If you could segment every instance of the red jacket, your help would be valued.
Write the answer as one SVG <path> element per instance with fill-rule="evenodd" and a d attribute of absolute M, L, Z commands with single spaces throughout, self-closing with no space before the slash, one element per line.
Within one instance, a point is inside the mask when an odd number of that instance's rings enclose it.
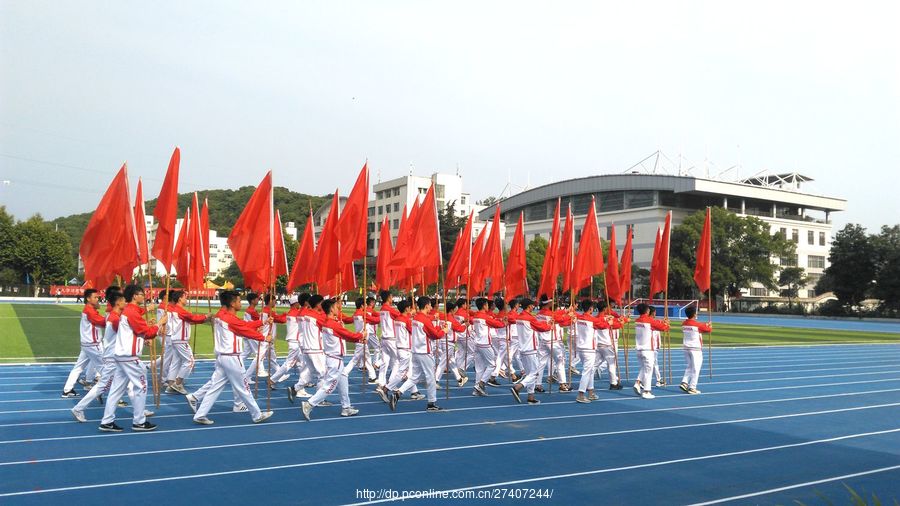
<path fill-rule="evenodd" d="M 702 323 L 693 318 L 683 321 L 681 326 L 691 326 L 695 327 L 702 333 L 708 333 L 712 332 L 711 326 L 707 323 Z"/>
<path fill-rule="evenodd" d="M 262 325 L 262 322 L 257 320 L 248 322 L 238 318 L 235 314 L 230 312 L 225 308 L 221 308 L 216 315 L 217 318 L 228 324 L 228 328 L 237 335 L 243 337 L 260 341 L 265 341 L 265 336 L 256 330 Z"/>
<path fill-rule="evenodd" d="M 141 309 L 135 303 L 128 303 L 123 311 L 122 315 L 126 317 L 130 326 L 136 335 L 141 336 L 145 339 L 153 339 L 157 334 L 159 329 L 157 325 L 150 326 L 143 318 Z"/>
<path fill-rule="evenodd" d="M 634 321 L 641 323 L 649 323 L 652 329 L 659 331 L 664 331 L 669 330 L 669 325 L 664 321 L 653 318 L 648 315 L 641 315 Z"/>
<path fill-rule="evenodd" d="M 265 314 L 276 323 L 286 323 L 287 314 L 278 314 L 274 308 L 265 307 L 262 312 Z"/>
<path fill-rule="evenodd" d="M 208 319 L 207 315 L 194 314 L 185 308 L 176 304 L 170 304 L 167 309 L 170 312 L 176 313 L 183 321 L 196 324 L 203 323 Z"/>
<path fill-rule="evenodd" d="M 525 321 L 529 322 L 532 329 L 539 332 L 548 332 L 552 330 L 551 325 L 545 321 L 537 319 L 535 315 L 527 311 L 523 311 L 517 315 L 517 321 Z"/>
<path fill-rule="evenodd" d="M 432 316 L 421 313 L 417 313 L 413 318 L 417 321 L 423 324 L 425 332 L 427 338 L 434 340 L 440 339 L 444 337 L 445 333 L 442 329 L 434 326 Z"/>

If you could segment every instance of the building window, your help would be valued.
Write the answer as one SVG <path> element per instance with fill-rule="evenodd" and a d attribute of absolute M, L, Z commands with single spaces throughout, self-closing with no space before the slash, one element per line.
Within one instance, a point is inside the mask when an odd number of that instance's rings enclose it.
<path fill-rule="evenodd" d="M 799 242 L 799 230 L 797 229 L 792 229 L 792 241 L 796 244 L 800 243 Z"/>
<path fill-rule="evenodd" d="M 548 215 L 547 210 L 547 206 L 546 202 L 542 202 L 537 204 L 532 205 L 526 208 L 525 212 L 526 220 L 529 221 L 546 220 Z"/>
<path fill-rule="evenodd" d="M 779 234 L 780 233 L 783 239 L 787 239 L 787 229 L 785 228 L 780 228 Z"/>
<path fill-rule="evenodd" d="M 368 207 L 368 211 L 367 215 L 370 217 L 374 216 L 375 214 L 375 209 L 374 207 L 370 207 L 369 209 Z"/>
<path fill-rule="evenodd" d="M 754 288 L 750 288 L 750 296 L 759 297 L 764 297 L 768 295 L 768 292 L 766 288 L 760 288 L 752 287 Z"/>
<path fill-rule="evenodd" d="M 810 289 L 808 290 L 807 291 L 807 298 L 815 298 L 816 295 L 815 290 Z"/>
<path fill-rule="evenodd" d="M 399 227 L 399 219 L 394 219 L 392 224 L 392 228 L 394 229 L 398 229 Z"/>
<path fill-rule="evenodd" d="M 825 232 L 819 232 L 819 244 L 820 246 L 824 246 L 826 245 Z"/>
<path fill-rule="evenodd" d="M 393 206 L 393 211 L 395 212 L 399 212 L 399 203 L 394 203 Z"/>
<path fill-rule="evenodd" d="M 444 199 L 445 197 L 445 185 L 435 185 L 435 197 L 438 199 Z"/>
<path fill-rule="evenodd" d="M 383 214 L 383 207 L 385 206 L 378 206 L 378 214 L 379 216 Z"/>
<path fill-rule="evenodd" d="M 372 239 L 368 239 L 367 242 L 367 249 L 374 249 L 375 245 L 375 241 Z"/>
<path fill-rule="evenodd" d="M 808 268 L 825 268 L 825 257 L 821 256 L 809 255 L 808 258 Z"/>
<path fill-rule="evenodd" d="M 815 231 L 809 230 L 807 236 L 807 242 L 809 245 L 813 245 L 815 243 L 814 232 Z"/>
<path fill-rule="evenodd" d="M 398 187 L 396 188 L 394 188 L 393 191 L 392 195 L 395 196 L 399 196 L 400 194 L 400 188 Z"/>
<path fill-rule="evenodd" d="M 460 200 L 461 205 L 466 205 L 466 196 L 462 196 L 461 195 Z"/>
<path fill-rule="evenodd" d="M 579 228 L 578 230 L 575 230 L 574 234 L 575 236 L 574 241 L 576 244 L 580 243 L 582 232 Z"/>
<path fill-rule="evenodd" d="M 375 231 L 376 224 L 374 222 L 370 222 L 369 224 L 368 222 L 368 232 L 370 233 L 374 233 Z"/>
<path fill-rule="evenodd" d="M 780 257 L 780 265 L 784 267 L 796 267 L 798 264 L 798 255 L 794 255 L 791 257 Z"/>

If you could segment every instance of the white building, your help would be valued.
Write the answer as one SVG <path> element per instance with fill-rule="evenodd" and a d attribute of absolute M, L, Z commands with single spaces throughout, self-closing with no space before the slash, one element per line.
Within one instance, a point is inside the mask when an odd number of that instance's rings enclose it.
<path fill-rule="evenodd" d="M 724 207 L 740 215 L 755 216 L 768 224 L 772 233 L 781 233 L 796 244 L 796 258 L 771 260 L 778 265 L 795 265 L 805 268 L 811 282 L 798 294 L 805 299 L 815 297 L 813 287 L 828 265 L 828 254 L 832 237 L 831 213 L 846 209 L 846 201 L 839 198 L 815 195 L 801 191 L 801 184 L 812 180 L 808 177 L 793 173 L 757 177 L 731 182 L 694 177 L 639 173 L 597 175 L 557 182 L 530 189 L 502 200 L 500 204 L 507 227 L 516 225 L 520 212 L 524 212 L 526 244 L 539 235 L 549 240 L 556 199 L 561 199 L 563 217 L 567 205 L 571 205 L 575 223 L 575 240 L 579 239 L 592 196 L 596 197 L 597 215 L 602 237 L 608 241 L 612 225 L 616 226 L 617 246 L 621 250 L 626 238 L 626 226 L 633 226 L 634 265 L 649 269 L 658 227 L 664 223 L 666 213 L 671 210 L 673 215 L 673 226 L 680 224 L 686 216 L 709 206 Z M 756 298 L 758 302 L 777 301 L 779 294 L 755 283 L 742 292 L 746 299 Z M 491 206 L 479 212 L 481 219 L 488 219 L 495 210 Z"/>

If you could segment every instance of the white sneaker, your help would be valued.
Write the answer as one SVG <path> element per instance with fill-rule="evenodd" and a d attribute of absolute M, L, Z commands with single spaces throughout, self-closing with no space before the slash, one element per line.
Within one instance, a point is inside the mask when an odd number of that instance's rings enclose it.
<path fill-rule="evenodd" d="M 235 413 L 239 413 L 248 412 L 248 409 L 246 405 L 242 403 L 239 404 L 235 405 L 234 404 L 232 412 L 233 411 Z"/>
<path fill-rule="evenodd" d="M 175 384 L 171 386 L 171 387 L 174 392 L 184 395 L 188 394 L 187 390 L 185 389 L 183 385 Z"/>
<path fill-rule="evenodd" d="M 205 425 L 211 425 L 215 423 L 211 420 L 205 417 L 201 417 L 199 418 L 194 418 L 193 421 L 198 424 Z"/>
<path fill-rule="evenodd" d="M 312 395 L 305 390 L 305 388 L 300 388 L 302 389 L 297 390 L 295 397 L 300 398 L 310 398 Z"/>
<path fill-rule="evenodd" d="M 261 423 L 268 419 L 273 415 L 273 411 L 263 411 L 265 412 L 261 412 L 260 416 L 258 418 L 254 419 L 253 418 L 253 423 Z"/>
<path fill-rule="evenodd" d="M 145 417 L 151 417 L 155 415 L 155 412 L 150 410 L 144 410 L 143 414 L 144 414 Z"/>
<path fill-rule="evenodd" d="M 269 376 L 269 374 L 266 370 L 262 370 L 257 373 L 257 377 L 261 378 L 265 378 Z"/>
<path fill-rule="evenodd" d="M 197 413 L 198 401 L 194 395 L 192 394 L 186 394 L 186 399 L 192 411 L 192 412 Z"/>
<path fill-rule="evenodd" d="M 691 388 L 686 392 L 689 394 L 700 394 L 701 392 L 701 391 L 695 388 Z"/>
<path fill-rule="evenodd" d="M 86 419 L 84 415 L 84 412 L 73 408 L 71 412 L 73 416 L 78 422 L 82 423 L 86 422 Z"/>
<path fill-rule="evenodd" d="M 175 387 L 174 385 L 168 385 L 165 390 L 165 393 L 169 394 L 173 394 L 178 393 L 178 391 Z"/>
<path fill-rule="evenodd" d="M 307 421 L 310 421 L 311 419 L 310 415 L 314 407 L 309 402 L 305 401 L 303 401 L 301 407 L 302 413 L 304 417 Z"/>
<path fill-rule="evenodd" d="M 642 393 L 641 396 L 643 399 L 655 399 L 655 395 L 648 391 L 646 391 Z"/>
<path fill-rule="evenodd" d="M 425 399 L 425 395 L 424 395 L 419 392 L 416 392 L 411 394 L 410 399 L 415 401 L 416 400 L 420 400 Z"/>
<path fill-rule="evenodd" d="M 641 388 L 639 387 L 637 383 L 636 382 L 633 386 L 633 389 L 638 396 L 642 395 Z"/>
<path fill-rule="evenodd" d="M 343 408 L 341 412 L 341 416 L 344 417 L 349 417 L 354 416 L 359 413 L 358 409 L 351 407 L 347 407 L 349 408 Z"/>

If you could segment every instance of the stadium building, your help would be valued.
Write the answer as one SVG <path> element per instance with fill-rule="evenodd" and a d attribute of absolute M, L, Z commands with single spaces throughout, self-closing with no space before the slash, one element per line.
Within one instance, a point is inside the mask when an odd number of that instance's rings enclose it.
<path fill-rule="evenodd" d="M 673 226 L 680 224 L 685 217 L 709 206 L 723 207 L 743 216 L 754 216 L 768 224 L 772 233 L 780 233 L 797 244 L 795 258 L 772 258 L 773 264 L 804 267 L 810 282 L 799 294 L 800 301 L 807 304 L 820 302 L 813 288 L 827 266 L 832 233 L 831 213 L 846 209 L 846 200 L 803 192 L 801 185 L 813 180 L 809 177 L 795 173 L 760 176 L 734 181 L 726 181 L 692 176 L 651 173 L 630 170 L 626 173 L 599 175 L 556 182 L 523 191 L 499 201 L 506 227 L 514 226 L 523 212 L 526 244 L 539 235 L 549 240 L 557 198 L 561 200 L 561 215 L 565 215 L 566 206 L 570 204 L 575 218 L 575 239 L 577 244 L 593 195 L 596 199 L 601 236 L 608 240 L 614 223 L 619 249 L 625 243 L 627 226 L 633 227 L 634 262 L 637 267 L 650 268 L 657 229 L 663 225 L 667 211 L 672 211 Z M 778 291 L 770 291 L 761 285 L 754 285 L 742 291 L 742 306 L 747 309 L 759 304 L 785 302 Z M 495 211 L 493 205 L 478 213 L 481 220 L 489 220 Z M 509 247 L 512 238 L 510 233 L 505 239 L 505 247 Z"/>

